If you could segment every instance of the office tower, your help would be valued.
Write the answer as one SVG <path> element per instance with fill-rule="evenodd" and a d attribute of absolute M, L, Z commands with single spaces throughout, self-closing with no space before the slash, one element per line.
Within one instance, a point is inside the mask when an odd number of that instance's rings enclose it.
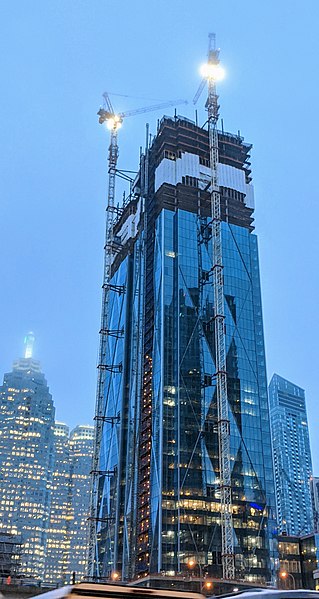
<path fill-rule="evenodd" d="M 50 493 L 52 481 L 53 454 L 54 408 L 52 398 L 44 375 L 41 371 L 39 362 L 32 358 L 33 333 L 25 338 L 25 357 L 14 362 L 12 371 L 5 375 L 0 391 L 0 532 L 15 536 L 21 540 L 21 572 L 27 578 L 35 580 L 43 580 L 47 531 L 49 522 L 50 502 Z"/>
<path fill-rule="evenodd" d="M 310 480 L 312 472 L 312 467 L 305 397 L 305 393 L 303 389 L 274 373 L 269 386 L 269 398 L 274 461 L 277 514 L 279 531 L 292 535 L 304 535 L 313 532 L 313 518 L 310 485 Z"/>
<path fill-rule="evenodd" d="M 68 563 L 69 581 L 71 581 L 74 572 L 77 583 L 86 575 L 88 542 L 88 524 L 90 497 L 90 487 L 91 479 L 94 427 L 89 425 L 78 425 L 71 431 L 70 438 L 70 505 L 69 528 L 69 558 Z"/>
<path fill-rule="evenodd" d="M 314 531 L 319 534 L 319 478 L 317 477 L 311 477 L 310 483 L 311 493 L 313 511 L 314 525 Z"/>
<path fill-rule="evenodd" d="M 68 568 L 70 541 L 69 531 L 70 503 L 70 457 L 69 428 L 65 423 L 55 422 L 54 431 L 54 462 L 51 493 L 50 521 L 47 536 L 47 547 L 46 551 L 44 581 L 50 584 L 61 584 L 66 583 L 68 575 Z"/>
<path fill-rule="evenodd" d="M 55 454 L 51 498 L 50 523 L 48 532 L 44 579 L 46 583 L 58 585 L 69 583 L 73 580 L 73 572 L 78 583 L 86 573 L 86 564 L 88 544 L 88 518 L 90 494 L 90 479 L 93 445 L 93 427 L 89 425 L 78 425 L 69 433 L 69 428 L 65 423 L 56 422 L 54 431 L 55 443 Z"/>
<path fill-rule="evenodd" d="M 123 209 L 112 209 L 114 220 L 112 233 L 107 241 L 106 251 L 112 251 L 110 278 L 104 282 L 101 336 L 100 371 L 104 373 L 103 386 L 104 400 L 96 405 L 97 432 L 102 427 L 101 441 L 95 436 L 99 454 L 93 497 L 97 498 L 97 511 L 92 511 L 96 534 L 94 541 L 95 558 L 91 575 L 102 578 L 118 573 L 123 579 L 146 578 L 153 584 L 163 574 L 173 577 L 188 572 L 192 563 L 199 575 L 222 576 L 221 501 L 219 446 L 219 428 L 228 423 L 219 421 L 216 392 L 216 347 L 213 279 L 215 262 L 212 239 L 210 146 L 208 131 L 183 117 L 163 117 L 151 144 L 142 155 L 139 171 Z M 251 148 L 239 135 L 218 131 L 218 173 L 222 215 L 222 241 L 228 409 L 230 437 L 231 508 L 236 578 L 259 582 L 269 581 L 272 577 L 274 490 L 257 243 L 253 225 L 254 204 L 249 155 Z"/>

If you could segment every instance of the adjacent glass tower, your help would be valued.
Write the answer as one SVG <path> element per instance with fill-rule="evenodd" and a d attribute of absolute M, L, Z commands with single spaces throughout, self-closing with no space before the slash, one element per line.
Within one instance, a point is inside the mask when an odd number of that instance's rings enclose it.
<path fill-rule="evenodd" d="M 51 496 L 50 520 L 47 537 L 47 543 L 45 565 L 44 582 L 51 584 L 65 584 L 67 580 L 68 570 L 68 563 L 70 540 L 68 532 L 70 511 L 70 458 L 69 435 L 69 428 L 66 424 L 59 422 L 55 422 L 54 431 L 54 461 Z"/>
<path fill-rule="evenodd" d="M 50 584 L 60 585 L 72 582 L 73 576 L 78 583 L 85 576 L 88 545 L 88 525 L 90 490 L 90 477 L 93 447 L 93 427 L 89 425 L 78 425 L 69 434 L 69 427 L 63 423 L 56 422 L 54 431 L 55 453 L 51 498 L 50 523 L 47 536 L 47 544 L 44 581 Z"/>
<path fill-rule="evenodd" d="M 151 580 L 162 575 L 177 576 L 186 572 L 191 558 L 200 572 L 221 577 L 220 495 L 215 371 L 213 264 L 209 147 L 208 132 L 187 119 L 163 117 L 150 147 L 146 149 L 131 195 L 114 220 L 114 255 L 109 293 L 109 316 L 107 336 L 107 353 L 103 367 L 106 373 L 102 444 L 100 449 L 96 560 L 95 576 L 108 577 L 116 570 L 125 580 L 148 576 Z M 219 132 L 219 180 L 222 202 L 222 231 L 225 302 L 225 320 L 231 453 L 231 474 L 236 578 L 265 583 L 272 578 L 274 550 L 273 544 L 275 503 L 257 243 L 253 230 L 254 201 L 249 158 L 250 146 L 237 135 Z"/>
<path fill-rule="evenodd" d="M 274 462 L 278 524 L 280 532 L 290 535 L 304 535 L 312 532 L 314 528 L 313 510 L 310 485 L 310 481 L 312 473 L 312 465 L 309 436 L 305 396 L 305 390 L 274 373 L 269 386 L 269 395 Z"/>
<path fill-rule="evenodd" d="M 93 436 L 94 430 L 92 425 L 78 425 L 71 431 L 69 440 L 70 452 L 70 481 L 69 494 L 70 500 L 68 524 L 69 544 L 68 573 L 67 581 L 71 583 L 74 572 L 76 582 L 79 582 L 86 574 L 89 529 L 88 524 L 90 496 L 90 486 L 92 465 L 93 443 Z"/>
<path fill-rule="evenodd" d="M 55 412 L 51 395 L 44 375 L 41 371 L 39 362 L 32 358 L 32 343 L 29 335 L 26 339 L 25 358 L 15 361 L 11 372 L 5 374 L 3 384 L 0 389 L 0 533 L 8 533 L 14 539 L 19 538 L 21 571 L 26 579 L 43 581 L 45 556 L 50 509 L 50 499 L 54 454 L 54 440 L 53 436 Z"/>

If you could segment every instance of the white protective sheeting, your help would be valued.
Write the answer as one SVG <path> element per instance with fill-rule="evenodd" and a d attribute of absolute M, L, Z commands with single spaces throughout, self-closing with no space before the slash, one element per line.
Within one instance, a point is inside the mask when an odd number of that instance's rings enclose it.
<path fill-rule="evenodd" d="M 242 193 L 246 193 L 245 173 L 243 170 L 224 164 L 219 163 L 218 168 L 218 182 L 220 186 L 227 187 L 238 191 Z"/>
<path fill-rule="evenodd" d="M 246 189 L 245 194 L 246 192 L 245 202 L 246 206 L 253 209 L 255 208 L 254 195 L 254 186 L 250 183 L 251 184 L 246 184 Z"/>
<path fill-rule="evenodd" d="M 199 178 L 199 167 L 200 165 L 199 160 L 199 156 L 194 154 L 188 153 L 183 153 L 181 158 L 176 159 L 176 172 L 177 182 L 181 182 L 183 176 L 189 176 Z"/>
<path fill-rule="evenodd" d="M 199 169 L 199 156 L 189 153 L 183 153 L 181 158 L 177 158 L 176 160 L 171 160 L 165 157 L 159 164 L 155 172 L 155 192 L 159 189 L 163 183 L 175 185 L 182 182 L 182 177 L 188 175 L 199 179 L 200 174 Z"/>
<path fill-rule="evenodd" d="M 158 166 L 155 172 L 155 192 L 160 188 L 163 183 L 175 185 L 182 182 L 182 177 L 189 176 L 199 179 L 199 188 L 204 188 L 207 184 L 210 178 L 210 168 L 200 164 L 198 155 L 184 152 L 181 157 L 174 160 L 164 158 Z M 246 184 L 244 170 L 220 163 L 218 167 L 218 182 L 220 186 L 226 187 L 240 192 L 246 194 L 246 205 L 254 209 L 254 199 L 253 186 L 250 184 Z"/>
<path fill-rule="evenodd" d="M 118 234 L 121 240 L 121 243 L 124 244 L 131 238 L 135 238 L 137 234 L 137 227 L 140 219 L 141 207 L 141 198 L 138 203 L 136 213 L 128 216 L 122 226 Z"/>
<path fill-rule="evenodd" d="M 177 181 L 176 180 L 176 161 L 168 159 L 169 158 L 164 158 L 160 163 L 156 169 L 155 174 L 155 192 L 160 188 L 163 183 L 167 183 L 169 184 L 176 185 Z"/>

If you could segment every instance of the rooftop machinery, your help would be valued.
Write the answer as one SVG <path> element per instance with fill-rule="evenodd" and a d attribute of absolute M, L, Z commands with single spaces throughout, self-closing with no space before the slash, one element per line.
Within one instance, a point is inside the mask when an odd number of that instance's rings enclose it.
<path fill-rule="evenodd" d="M 119 372 L 122 367 L 122 364 L 106 364 L 107 342 L 108 335 L 115 335 L 121 332 L 109 330 L 108 322 L 109 292 L 112 289 L 118 293 L 125 293 L 125 288 L 115 289 L 111 284 L 111 269 L 115 250 L 113 227 L 115 219 L 122 210 L 115 205 L 115 181 L 117 173 L 117 163 L 119 152 L 117 137 L 124 118 L 135 115 L 158 110 L 171 106 L 175 106 L 188 103 L 184 100 L 176 100 L 165 102 L 147 107 L 116 113 L 113 108 L 108 93 L 104 93 L 105 107 L 98 110 L 99 124 L 106 124 L 110 132 L 110 141 L 108 157 L 108 193 L 107 197 L 103 283 L 101 316 L 100 341 L 98 367 L 98 374 L 95 411 L 95 432 L 92 471 L 92 489 L 91 494 L 88 563 L 88 577 L 92 579 L 99 578 L 97 559 L 97 541 L 96 528 L 98 520 L 98 502 L 99 480 L 101 476 L 110 476 L 99 468 L 101 443 L 104 423 L 109 422 L 110 418 L 105 416 L 105 409 L 104 400 L 106 372 Z M 118 422 L 119 417 L 115 416 L 112 425 Z"/>
<path fill-rule="evenodd" d="M 231 480 L 230 457 L 230 427 L 228 411 L 225 327 L 224 300 L 224 292 L 221 226 L 222 226 L 220 189 L 218 183 L 218 171 L 219 157 L 217 124 L 219 116 L 218 96 L 216 89 L 216 82 L 223 78 L 224 73 L 219 61 L 219 51 L 216 47 L 215 34 L 210 33 L 209 37 L 208 60 L 201 70 L 203 79 L 194 98 L 195 105 L 207 81 L 208 87 L 208 94 L 206 105 L 208 116 L 209 146 L 210 152 L 211 186 L 212 241 L 213 245 L 213 270 L 214 308 L 216 364 L 216 382 L 218 419 L 217 424 L 218 430 L 221 512 L 222 562 L 223 578 L 228 580 L 235 579 L 234 539 L 232 516 Z"/>

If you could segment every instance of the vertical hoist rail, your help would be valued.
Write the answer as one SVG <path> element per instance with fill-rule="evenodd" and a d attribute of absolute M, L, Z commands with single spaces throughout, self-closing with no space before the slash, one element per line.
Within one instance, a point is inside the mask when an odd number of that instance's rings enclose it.
<path fill-rule="evenodd" d="M 228 410 L 226 356 L 223 266 L 221 228 L 221 200 L 218 182 L 218 166 L 219 160 L 217 124 L 219 115 L 218 96 L 216 90 L 216 80 L 211 76 L 208 80 L 208 97 L 206 105 L 208 112 L 209 144 L 210 148 L 211 182 L 212 237 L 213 247 L 213 278 L 214 300 L 215 341 L 216 353 L 216 377 L 218 420 L 219 462 L 220 476 L 221 512 L 222 560 L 223 579 L 235 579 L 235 571 L 233 535 L 231 484 L 230 451 L 230 428 Z M 213 36 L 211 34 L 208 63 L 215 65 L 219 63 L 218 51 L 212 47 Z"/>
<path fill-rule="evenodd" d="M 103 428 L 103 419 L 105 411 L 104 400 L 105 381 L 107 372 L 106 368 L 107 340 L 108 321 L 109 295 L 109 285 L 111 277 L 113 242 L 114 206 L 116 168 L 118 156 L 117 131 L 116 123 L 114 127 L 111 131 L 111 138 L 108 157 L 108 192 L 106 214 L 104 265 L 102 292 L 101 323 L 98 368 L 98 374 L 95 413 L 95 432 L 92 468 L 91 497 L 90 512 L 89 523 L 88 576 L 93 579 L 99 577 L 99 571 L 97 550 L 98 495 L 99 491 L 99 471 L 100 453 Z"/>

